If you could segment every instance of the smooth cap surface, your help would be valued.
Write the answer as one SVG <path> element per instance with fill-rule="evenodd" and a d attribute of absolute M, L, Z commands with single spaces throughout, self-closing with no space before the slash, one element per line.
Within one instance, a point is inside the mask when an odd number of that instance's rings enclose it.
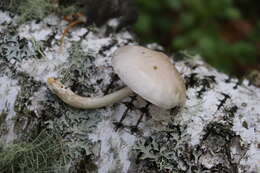
<path fill-rule="evenodd" d="M 183 79 L 180 74 L 175 67 L 170 61 L 168 56 L 160 52 L 155 51 L 139 46 L 125 46 L 120 48 L 116 51 L 112 60 L 112 64 L 115 71 L 124 83 L 136 93 L 148 101 L 160 107 L 168 109 L 172 108 L 178 105 L 182 106 L 185 102 L 186 98 L 186 91 Z"/>

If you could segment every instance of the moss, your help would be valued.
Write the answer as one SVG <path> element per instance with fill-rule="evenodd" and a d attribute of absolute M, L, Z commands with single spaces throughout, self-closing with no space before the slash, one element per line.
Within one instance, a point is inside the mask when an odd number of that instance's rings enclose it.
<path fill-rule="evenodd" d="M 56 13 L 60 15 L 68 15 L 73 14 L 79 11 L 80 5 L 80 4 L 74 2 L 69 4 L 70 5 L 62 3 L 57 7 L 57 5 L 51 0 L 26 0 L 22 1 L 18 0 L 2 0 L 2 2 L 0 2 L 0 8 L 2 8 L 15 13 L 19 13 L 20 15 L 19 20 L 18 18 L 18 23 L 22 24 L 30 20 L 41 20 L 45 17 L 51 13 Z"/>
<path fill-rule="evenodd" d="M 47 15 L 53 10 L 54 6 L 52 5 L 50 0 L 25 0 L 23 3 L 22 2 L 18 8 L 18 12 L 19 11 L 21 15 L 19 19 L 19 23 L 23 23 L 26 21 L 34 19 L 38 20 L 42 19 Z"/>
<path fill-rule="evenodd" d="M 80 9 L 79 9 L 75 6 L 73 5 L 71 5 L 66 7 L 64 6 L 60 6 L 56 11 L 56 13 L 62 16 L 66 16 L 69 15 L 74 14 L 80 11 Z"/>
<path fill-rule="evenodd" d="M 20 4 L 17 8 L 19 13 L 21 14 L 19 22 L 22 23 L 26 22 L 26 21 L 34 19 L 37 20 L 41 20 L 45 17 L 51 13 L 56 13 L 60 15 L 66 15 L 73 14 L 79 11 L 77 4 L 70 4 L 70 6 L 65 6 L 59 5 L 59 7 L 55 7 L 57 6 L 50 0 L 26 0 L 22 3 L 20 3 Z"/>
<path fill-rule="evenodd" d="M 1 8 L 14 12 L 17 11 L 18 5 L 19 7 L 20 2 L 23 2 L 19 0 L 1 0 L 0 5 Z"/>
<path fill-rule="evenodd" d="M 41 132 L 36 138 L 30 141 L 26 142 L 22 142 L 11 144 L 1 144 L 0 149 L 0 169 L 2 173 L 23 172 L 32 172 L 36 173 L 41 172 L 60 172 L 65 170 L 64 166 L 68 160 L 65 153 L 65 147 L 64 147 L 60 137 L 55 134 L 51 134 L 45 131 Z"/>

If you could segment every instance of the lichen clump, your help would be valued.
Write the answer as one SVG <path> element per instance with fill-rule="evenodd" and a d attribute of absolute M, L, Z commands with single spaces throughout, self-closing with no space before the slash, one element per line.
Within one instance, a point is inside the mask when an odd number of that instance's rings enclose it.
<path fill-rule="evenodd" d="M 33 43 L 29 41 L 24 38 L 21 38 L 18 36 L 17 35 L 13 36 L 10 34 L 5 34 L 0 32 L 0 58 L 2 58 L 7 61 L 15 60 L 16 61 L 21 61 L 24 59 L 34 58 L 37 57 L 37 52 L 34 48 L 32 44 Z"/>
<path fill-rule="evenodd" d="M 54 172 L 52 171 L 58 172 L 67 171 L 65 166 L 69 160 L 66 154 L 65 147 L 60 137 L 56 135 L 49 133 L 43 130 L 37 137 L 26 142 L 19 142 L 12 144 L 7 145 L 1 144 L 0 147 L 0 169 L 2 173 L 19 172 Z"/>

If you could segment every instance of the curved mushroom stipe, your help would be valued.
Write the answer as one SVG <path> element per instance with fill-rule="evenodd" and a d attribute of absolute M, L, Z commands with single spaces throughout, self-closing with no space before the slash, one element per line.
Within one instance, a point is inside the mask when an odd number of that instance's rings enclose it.
<path fill-rule="evenodd" d="M 59 97 L 62 101 L 75 108 L 84 109 L 92 109 L 99 108 L 114 104 L 115 103 L 133 94 L 133 92 L 130 88 L 126 87 L 119 90 L 113 93 L 104 96 L 94 97 L 83 97 L 76 94 L 70 89 L 66 87 L 58 80 L 50 77 L 47 82 L 48 84 L 49 89 Z"/>
<path fill-rule="evenodd" d="M 115 51 L 112 61 L 112 65 L 116 73 L 120 78 L 128 87 L 115 92 L 106 96 L 89 98 L 90 97 L 82 97 L 76 94 L 72 91 L 64 86 L 61 82 L 53 78 L 48 78 L 48 84 L 53 93 L 55 94 L 66 103 L 74 107 L 84 109 L 91 109 L 103 107 L 117 102 L 130 95 L 134 92 L 146 100 L 164 109 L 170 109 L 177 106 L 184 106 L 186 99 L 186 90 L 184 80 L 176 68 L 171 62 L 169 57 L 162 53 L 139 46 L 123 46 Z"/>

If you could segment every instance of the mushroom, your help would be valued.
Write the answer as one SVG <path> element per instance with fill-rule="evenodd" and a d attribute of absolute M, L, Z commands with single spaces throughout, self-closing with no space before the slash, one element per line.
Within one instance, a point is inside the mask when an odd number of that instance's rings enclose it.
<path fill-rule="evenodd" d="M 116 73 L 124 83 L 128 86 L 113 93 L 104 96 L 96 97 L 83 97 L 76 94 L 71 90 L 63 85 L 60 81 L 54 78 L 48 78 L 48 85 L 51 91 L 66 103 L 75 108 L 87 109 L 91 109 L 103 107 L 113 104 L 133 94 L 133 92 L 150 102 L 158 106 L 166 109 L 170 109 L 174 107 L 184 105 L 186 98 L 186 91 L 183 78 L 171 62 L 169 57 L 163 53 L 139 46 L 125 46 L 117 49 L 112 60 L 112 65 Z"/>

